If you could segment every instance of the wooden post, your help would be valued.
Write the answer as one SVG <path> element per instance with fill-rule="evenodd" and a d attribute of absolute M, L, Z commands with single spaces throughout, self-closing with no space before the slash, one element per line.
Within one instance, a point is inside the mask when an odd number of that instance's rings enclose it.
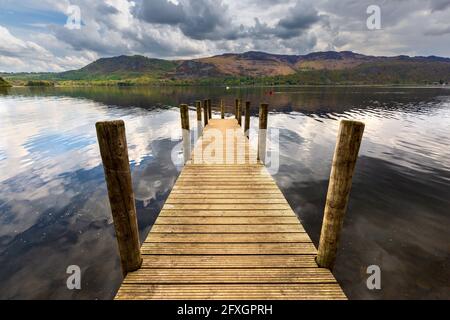
<path fill-rule="evenodd" d="M 220 100 L 221 112 L 221 119 L 224 119 L 225 117 L 225 110 L 223 100 Z"/>
<path fill-rule="evenodd" d="M 208 116 L 209 114 L 208 109 L 208 105 L 207 100 L 205 100 L 203 101 L 204 117 L 204 122 L 205 128 L 207 124 L 208 126 L 208 119 L 209 121 Z"/>
<path fill-rule="evenodd" d="M 188 106 L 185 104 L 181 104 L 180 107 L 181 119 L 182 129 L 186 130 L 190 130 L 189 115 L 188 110 L 189 112 Z"/>
<path fill-rule="evenodd" d="M 123 275 L 137 270 L 141 267 L 142 261 L 140 249 L 140 245 L 134 194 L 133 192 L 125 129 L 125 125 L 123 121 L 116 121 L 98 122 L 96 125 L 97 136 L 104 169 L 110 204 L 112 214 L 117 238 Z"/>
<path fill-rule="evenodd" d="M 211 99 L 208 99 L 208 109 L 209 119 L 212 119 L 212 106 Z"/>
<path fill-rule="evenodd" d="M 353 175 L 361 143 L 365 126 L 362 122 L 344 120 L 340 122 L 340 127 L 333 161 L 325 209 L 318 252 L 316 260 L 320 267 L 325 268 L 332 269 L 335 261 L 341 230 L 343 225 L 343 221 L 347 208 L 348 200 L 351 188 Z"/>
<path fill-rule="evenodd" d="M 250 101 L 248 101 L 246 102 L 245 111 L 245 121 L 244 132 L 246 137 L 249 138 L 250 120 Z"/>
<path fill-rule="evenodd" d="M 202 114 L 201 105 L 201 101 L 196 101 L 196 105 L 197 119 L 198 122 L 202 122 Z"/>
<path fill-rule="evenodd" d="M 190 134 L 189 113 L 189 109 L 187 105 L 186 104 L 182 104 L 181 106 L 180 104 L 181 122 L 182 128 L 183 146 L 184 162 L 186 163 L 190 158 L 190 151 L 191 147 L 190 140 Z"/>
<path fill-rule="evenodd" d="M 239 99 L 236 99 L 235 102 L 235 118 L 237 121 L 238 117 L 238 111 Z"/>
<path fill-rule="evenodd" d="M 257 159 L 262 162 L 261 163 L 265 164 L 266 152 L 267 129 L 268 115 L 268 104 L 261 104 L 259 112 L 259 123 L 258 144 L 258 150 Z"/>
<path fill-rule="evenodd" d="M 242 125 L 242 107 L 240 99 L 239 102 L 237 112 L 237 117 L 238 123 L 241 127 Z"/>
<path fill-rule="evenodd" d="M 195 106 L 196 104 L 197 120 L 198 134 L 200 135 L 203 128 L 202 127 L 202 112 L 201 101 L 196 101 Z"/>

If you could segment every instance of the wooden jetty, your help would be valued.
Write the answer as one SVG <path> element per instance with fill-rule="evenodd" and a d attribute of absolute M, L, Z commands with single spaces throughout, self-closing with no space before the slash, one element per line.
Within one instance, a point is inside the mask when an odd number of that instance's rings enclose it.
<path fill-rule="evenodd" d="M 329 224 L 324 220 L 324 230 L 321 239 L 322 255 L 316 248 L 295 214 L 260 159 L 263 151 L 256 152 L 251 148 L 247 136 L 249 132 L 244 132 L 237 119 L 211 119 L 211 101 L 204 100 L 205 127 L 175 185 L 152 229 L 140 248 L 136 237 L 137 229 L 135 212 L 128 207 L 112 208 L 125 278 L 115 299 L 197 300 L 212 299 L 230 300 L 299 299 L 347 299 L 330 270 L 333 264 L 342 220 L 329 219 Z M 115 184 L 120 183 L 111 167 L 105 167 L 110 197 L 118 197 Z M 108 123 L 97 124 L 102 155 L 105 164 L 110 162 L 114 147 L 106 149 L 101 129 Z M 344 208 L 350 191 L 346 183 L 344 193 L 338 187 L 327 201 L 327 206 L 333 207 L 333 200 L 344 198 Z M 183 130 L 190 130 L 187 105 L 180 108 Z M 357 131 L 356 139 L 353 128 L 347 145 L 358 149 L 362 131 Z M 267 105 L 262 105 L 260 113 L 260 128 L 267 129 Z M 127 162 L 126 141 L 123 131 L 119 153 L 126 156 Z M 345 178 L 351 182 L 354 164 L 347 162 L 347 167 L 351 169 Z M 343 161 L 332 163 L 336 172 L 343 173 L 339 168 Z M 201 126 L 201 101 L 197 105 L 199 125 Z M 328 263 L 327 268 L 319 267 L 318 262 L 320 258 Z M 245 118 L 245 129 L 249 128 L 249 114 Z M 125 189 L 129 194 L 126 199 L 133 199 L 132 190 Z M 356 162 L 357 152 L 347 160 Z M 341 184 L 342 175 L 334 178 Z M 223 103 L 220 118 L 224 118 Z M 239 115 L 240 103 L 236 102 Z M 127 259 L 135 262 L 130 264 Z"/>

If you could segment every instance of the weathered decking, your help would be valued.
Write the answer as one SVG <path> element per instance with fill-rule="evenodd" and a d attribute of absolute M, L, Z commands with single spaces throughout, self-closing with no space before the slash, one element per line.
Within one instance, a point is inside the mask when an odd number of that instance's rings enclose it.
<path fill-rule="evenodd" d="M 345 295 L 330 270 L 319 268 L 314 260 L 318 252 L 281 192 L 264 166 L 256 162 L 256 152 L 250 148 L 249 144 L 236 120 L 227 120 L 210 120 L 201 139 L 197 143 L 192 155 L 192 160 L 187 163 L 152 229 L 142 247 L 143 264 L 140 270 L 128 274 L 117 294 L 116 299 L 291 299 L 346 299 Z M 224 133 L 225 140 L 217 144 L 210 136 L 217 136 L 218 132 Z M 226 130 L 239 130 L 238 134 L 225 135 Z M 230 147 L 235 151 L 230 153 Z"/>

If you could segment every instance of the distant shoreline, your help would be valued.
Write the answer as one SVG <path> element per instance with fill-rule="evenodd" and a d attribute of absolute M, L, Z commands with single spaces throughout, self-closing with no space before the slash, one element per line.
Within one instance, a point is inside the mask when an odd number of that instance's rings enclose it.
<path fill-rule="evenodd" d="M 450 85 L 434 85 L 412 84 L 318 84 L 296 85 L 247 85 L 237 86 L 207 85 L 192 84 L 188 85 L 172 84 L 165 84 L 161 85 L 153 84 L 139 84 L 126 86 L 110 85 L 82 84 L 60 85 L 56 84 L 54 85 L 37 85 L 33 86 L 21 85 L 14 85 L 1 88 L 75 88 L 118 88 L 123 89 L 130 88 L 151 87 L 155 88 L 160 87 L 205 87 L 237 89 L 250 88 L 298 88 L 319 87 L 328 88 L 347 87 L 351 88 L 364 87 L 393 88 L 419 88 L 442 89 L 450 89 Z"/>

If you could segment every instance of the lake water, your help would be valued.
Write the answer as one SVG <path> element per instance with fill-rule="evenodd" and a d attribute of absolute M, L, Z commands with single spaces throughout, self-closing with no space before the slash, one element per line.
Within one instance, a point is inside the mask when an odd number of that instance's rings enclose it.
<path fill-rule="evenodd" d="M 231 106 L 236 96 L 252 101 L 252 113 L 257 116 L 259 102 L 270 103 L 269 127 L 280 129 L 280 168 L 274 178 L 299 217 L 314 243 L 318 244 L 330 169 L 340 119 L 356 119 L 366 122 L 366 130 L 357 167 L 334 274 L 350 299 L 450 299 L 450 90 L 445 88 L 324 87 L 235 89 L 211 88 L 11 88 L 0 92 L 0 299 L 111 299 L 120 285 L 122 277 L 95 130 L 96 120 L 125 119 L 141 240 L 147 235 L 179 174 L 171 159 L 171 152 L 180 144 L 181 134 L 179 112 L 174 106 L 209 97 L 214 100 L 222 99 Z M 66 267 L 77 264 L 82 269 L 82 291 L 69 291 L 66 287 Z M 382 290 L 370 291 L 366 286 L 368 265 L 379 265 L 382 273 Z M 251 140 L 255 144 L 257 120 L 252 116 Z M 191 118 L 194 124 L 195 114 L 191 111 Z"/>

